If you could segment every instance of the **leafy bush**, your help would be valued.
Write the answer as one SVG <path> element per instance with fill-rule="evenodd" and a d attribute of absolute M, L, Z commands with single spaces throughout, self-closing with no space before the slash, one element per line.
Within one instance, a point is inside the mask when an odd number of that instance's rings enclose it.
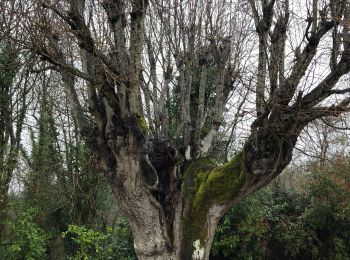
<path fill-rule="evenodd" d="M 117 224 L 113 231 L 110 227 L 106 232 L 102 232 L 87 228 L 83 226 L 69 225 L 68 230 L 62 234 L 63 237 L 71 240 L 76 247 L 75 254 L 69 258 L 71 259 L 78 260 L 85 259 L 83 260 L 92 259 L 110 259 L 131 260 L 136 258 L 133 247 L 133 241 L 131 232 L 126 221 L 121 219 Z"/>
<path fill-rule="evenodd" d="M 265 218 L 272 215 L 271 210 L 268 206 L 261 203 L 261 200 L 266 200 L 266 203 L 271 197 L 271 192 L 269 189 L 265 189 L 248 198 L 229 211 L 228 213 L 220 223 L 216 231 L 216 235 L 212 249 L 212 255 L 219 257 L 216 259 L 263 259 L 268 253 L 266 246 L 269 226 Z"/>
<path fill-rule="evenodd" d="M 311 201 L 309 206 L 302 215 L 303 220 L 306 225 L 314 230 L 320 242 L 320 251 L 321 255 L 329 259 L 350 259 L 350 164 L 348 160 L 343 158 L 337 158 L 329 165 L 314 167 L 313 171 L 315 174 L 311 175 L 309 195 Z"/>
<path fill-rule="evenodd" d="M 131 231 L 127 222 L 125 219 L 120 219 L 118 222 L 114 231 L 114 236 L 113 234 L 114 239 L 112 241 L 112 246 L 114 254 L 117 257 L 113 259 L 128 260 L 136 260 L 137 258 L 134 249 L 133 244 L 133 237 Z"/>
<path fill-rule="evenodd" d="M 24 212 L 13 222 L 8 224 L 10 237 L 5 243 L 6 246 L 3 259 L 27 259 L 25 260 L 43 259 L 46 254 L 46 247 L 47 237 L 42 229 L 40 229 L 34 221 L 34 216 L 36 215 L 36 211 L 34 208 L 30 208 Z"/>
<path fill-rule="evenodd" d="M 104 245 L 111 234 L 103 234 L 97 231 L 87 228 L 83 226 L 69 225 L 67 231 L 62 234 L 63 239 L 67 236 L 73 241 L 78 248 L 75 254 L 71 259 L 75 259 L 79 260 L 84 259 L 84 260 L 89 259 L 89 256 L 92 255 L 99 258 L 100 254 L 104 251 Z"/>

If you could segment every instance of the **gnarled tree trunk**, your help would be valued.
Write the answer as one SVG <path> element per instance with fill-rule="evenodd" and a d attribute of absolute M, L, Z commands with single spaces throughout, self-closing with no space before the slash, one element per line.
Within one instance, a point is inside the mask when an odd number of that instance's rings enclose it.
<path fill-rule="evenodd" d="M 167 139 L 147 141 L 139 134 L 130 129 L 120 141 L 120 136 L 116 138 L 116 143 L 123 144 L 117 148 L 109 143 L 108 153 L 105 149 L 105 145 L 101 145 L 101 150 L 97 149 L 101 166 L 103 166 L 113 192 L 130 224 L 134 237 L 134 244 L 136 253 L 139 259 L 208 259 L 216 227 L 222 216 L 236 203 L 251 193 L 273 180 L 291 160 L 292 152 L 298 133 L 303 127 L 296 124 L 289 136 L 282 139 L 274 133 L 275 129 L 268 123 L 263 127 L 257 128 L 247 142 L 243 150 L 227 163 L 221 166 L 217 165 L 213 159 L 205 158 L 188 161 L 183 173 L 181 186 L 176 175 L 177 159 L 176 147 Z M 135 117 L 135 130 L 140 125 Z M 285 128 L 290 128 L 289 121 Z"/>

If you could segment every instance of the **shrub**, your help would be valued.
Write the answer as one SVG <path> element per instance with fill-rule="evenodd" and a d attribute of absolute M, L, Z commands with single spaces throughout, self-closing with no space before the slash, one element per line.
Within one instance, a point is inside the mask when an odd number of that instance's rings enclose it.
<path fill-rule="evenodd" d="M 33 208 L 30 208 L 24 212 L 12 223 L 8 223 L 10 236 L 6 242 L 5 240 L 6 248 L 5 246 L 4 258 L 9 260 L 16 259 L 24 259 L 28 260 L 43 259 L 46 254 L 46 249 L 47 237 L 42 229 L 41 230 L 34 221 L 34 217 L 37 211 Z"/>
<path fill-rule="evenodd" d="M 133 240 L 132 235 L 126 220 L 120 219 L 114 230 L 109 227 L 106 232 L 102 232 L 84 227 L 84 226 L 69 225 L 68 230 L 62 234 L 63 237 L 71 240 L 76 247 L 74 254 L 69 258 L 76 260 L 99 259 L 104 260 L 108 259 L 129 260 L 137 259 L 133 248 Z"/>

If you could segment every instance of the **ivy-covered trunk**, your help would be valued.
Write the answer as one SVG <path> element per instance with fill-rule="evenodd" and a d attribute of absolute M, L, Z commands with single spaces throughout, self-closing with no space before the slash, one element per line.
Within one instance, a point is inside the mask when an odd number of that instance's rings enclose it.
<path fill-rule="evenodd" d="M 26 109 L 26 84 L 23 88 L 24 93 L 18 94 L 17 100 L 13 98 L 14 93 L 14 80 L 19 67 L 17 50 L 10 45 L 12 44 L 4 39 L 0 41 L 0 241 L 5 229 L 4 221 L 6 217 L 6 209 L 8 198 L 8 192 L 13 173 L 17 163 L 17 159 L 21 137 L 22 127 Z M 17 101 L 19 104 L 17 110 L 14 107 L 12 103 L 16 103 Z M 13 122 L 15 117 L 17 122 Z"/>
<path fill-rule="evenodd" d="M 5 224 L 4 222 L 7 216 L 6 213 L 7 212 L 8 194 L 13 173 L 15 169 L 15 167 L 17 163 L 17 152 L 14 147 L 12 147 L 9 152 L 8 156 L 6 156 L 6 160 L 5 160 L 3 165 L 0 168 L 1 179 L 0 180 L 0 238 L 4 235 L 5 229 Z"/>
<path fill-rule="evenodd" d="M 4 187 L 1 187 L 0 192 L 0 240 L 3 236 L 5 231 L 5 226 L 4 221 L 6 217 L 6 213 L 7 197 L 7 189 L 4 189 Z"/>

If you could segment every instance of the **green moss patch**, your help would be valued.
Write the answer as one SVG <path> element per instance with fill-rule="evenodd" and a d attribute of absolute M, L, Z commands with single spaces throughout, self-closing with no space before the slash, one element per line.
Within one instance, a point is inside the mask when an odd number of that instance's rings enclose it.
<path fill-rule="evenodd" d="M 143 134 L 147 133 L 148 129 L 148 126 L 145 120 L 145 118 L 140 115 L 136 115 L 135 117 L 137 121 L 137 124 L 139 128 Z"/>
<path fill-rule="evenodd" d="M 191 257 L 193 249 L 193 242 L 198 238 L 203 246 L 207 232 L 205 224 L 209 208 L 215 204 L 222 205 L 226 204 L 236 196 L 243 184 L 245 179 L 244 162 L 244 154 L 240 153 L 233 158 L 233 159 L 223 166 L 217 166 L 214 160 L 206 158 L 198 160 L 192 163 L 185 172 L 184 181 L 184 190 L 187 201 L 189 204 L 189 211 L 186 217 L 183 218 L 183 228 L 185 243 L 186 243 L 185 250 L 187 253 L 182 257 Z"/>
<path fill-rule="evenodd" d="M 200 208 L 206 205 L 210 204 L 210 206 L 214 204 L 224 204 L 230 201 L 239 191 L 245 179 L 245 175 L 243 165 L 243 153 L 239 153 L 236 157 L 226 164 L 220 167 L 214 168 L 205 178 L 201 177 L 201 181 L 198 189 L 195 195 L 194 200 L 194 208 Z"/>

